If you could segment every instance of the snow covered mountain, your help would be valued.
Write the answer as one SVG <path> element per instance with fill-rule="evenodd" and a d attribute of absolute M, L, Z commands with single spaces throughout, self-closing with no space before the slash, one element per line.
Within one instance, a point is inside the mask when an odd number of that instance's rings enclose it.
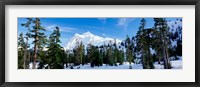
<path fill-rule="evenodd" d="M 105 44 L 111 43 L 110 42 L 110 40 L 112 44 L 113 43 L 115 42 L 115 39 L 107 37 L 103 38 L 105 37 L 101 37 L 93 34 L 88 31 L 89 32 L 86 32 L 82 34 L 76 34 L 71 38 L 70 39 L 67 43 L 66 46 L 66 48 L 64 49 L 71 50 L 76 46 L 77 42 L 81 43 L 79 42 L 82 42 L 86 47 L 90 42 L 92 45 L 99 46 Z M 122 40 L 116 39 L 116 42 L 118 45 L 121 41 Z"/>
<path fill-rule="evenodd" d="M 169 31 L 174 34 L 175 34 L 176 31 L 178 31 L 178 34 L 181 39 L 182 37 L 182 20 L 177 20 L 173 21 L 169 21 L 168 23 L 168 26 L 170 30 Z M 177 44 L 177 41 L 176 40 L 172 41 L 171 39 L 172 46 L 177 46 L 176 42 Z"/>

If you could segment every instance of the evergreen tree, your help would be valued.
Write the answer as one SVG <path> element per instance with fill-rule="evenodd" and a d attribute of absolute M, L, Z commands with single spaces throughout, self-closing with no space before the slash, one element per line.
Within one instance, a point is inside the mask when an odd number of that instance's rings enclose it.
<path fill-rule="evenodd" d="M 106 57 L 108 61 L 108 64 L 111 66 L 113 66 L 114 62 L 113 50 L 111 40 L 109 44 L 108 43 L 107 54 L 106 53 L 107 57 Z"/>
<path fill-rule="evenodd" d="M 128 34 L 125 41 L 126 52 L 126 56 L 127 60 L 129 63 L 130 64 L 129 69 L 132 69 L 131 62 L 133 62 L 134 58 L 133 50 L 134 48 L 133 49 L 134 45 L 133 41 L 129 38 Z"/>
<path fill-rule="evenodd" d="M 76 47 L 74 49 L 74 55 L 75 59 L 74 64 L 75 66 L 80 65 L 81 62 L 80 57 L 80 50 L 79 45 L 80 45 L 78 41 L 76 41 Z"/>
<path fill-rule="evenodd" d="M 102 66 L 103 64 L 103 49 L 101 48 L 99 52 L 99 59 L 98 62 L 99 60 L 99 65 Z"/>
<path fill-rule="evenodd" d="M 117 62 L 120 64 L 118 65 L 122 65 L 124 61 L 124 52 L 122 47 L 120 46 L 118 47 L 122 49 L 118 50 L 118 51 L 117 58 L 118 56 Z"/>
<path fill-rule="evenodd" d="M 46 37 L 45 35 L 44 37 L 40 39 L 38 43 L 40 44 L 38 47 L 38 58 L 36 59 L 40 60 L 40 68 L 44 67 L 44 65 L 48 64 L 50 60 L 47 55 L 47 47 L 49 42 L 47 38 Z"/>
<path fill-rule="evenodd" d="M 83 59 L 84 55 L 84 46 L 82 42 L 80 44 L 77 40 L 76 47 L 74 50 L 75 54 L 75 65 L 85 64 L 84 63 Z"/>
<path fill-rule="evenodd" d="M 45 37 L 45 35 L 42 31 L 46 30 L 44 29 L 45 28 L 41 26 L 41 23 L 39 18 L 33 18 L 35 19 L 31 18 L 28 18 L 28 19 L 27 23 L 21 25 L 27 27 L 29 27 L 33 22 L 34 27 L 33 25 L 32 29 L 29 28 L 30 33 L 29 31 L 30 38 L 33 38 L 35 40 L 33 41 L 34 47 L 34 59 L 33 57 L 34 60 L 33 65 L 33 69 L 37 68 L 36 67 L 37 55 L 38 51 L 37 53 L 38 49 L 38 47 L 40 47 L 41 46 L 40 41 L 41 39 Z"/>
<path fill-rule="evenodd" d="M 153 39 L 151 38 L 155 35 L 153 35 L 154 29 L 145 29 L 146 21 L 143 17 L 143 19 L 142 19 L 140 24 L 139 31 L 137 32 L 136 39 L 136 47 L 135 51 L 138 53 L 136 54 L 141 56 L 141 57 L 143 68 L 144 69 L 152 69 L 154 68 L 152 54 L 151 55 L 151 50 L 150 50 L 153 46 L 152 47 L 153 43 Z"/>
<path fill-rule="evenodd" d="M 83 64 L 84 64 L 83 57 L 84 59 L 84 46 L 82 42 L 81 43 L 79 48 L 80 52 L 79 50 L 80 58 L 80 63 Z"/>
<path fill-rule="evenodd" d="M 108 64 L 107 51 L 107 47 L 104 43 L 103 48 L 103 63 L 107 65 Z"/>
<path fill-rule="evenodd" d="M 24 56 L 24 52 L 26 44 L 24 40 L 23 33 L 20 33 L 19 37 L 18 38 L 18 69 L 22 69 L 26 67 L 24 67 L 24 62 L 23 58 Z"/>
<path fill-rule="evenodd" d="M 49 39 L 49 44 L 47 52 L 48 54 L 48 58 L 50 59 L 48 65 L 49 63 L 50 68 L 53 69 L 62 69 L 64 64 L 64 50 L 60 45 L 59 43 L 61 43 L 60 39 L 58 38 L 60 38 L 60 34 L 59 27 L 56 27 L 56 28 L 50 36 Z"/>
<path fill-rule="evenodd" d="M 179 35 L 178 34 L 177 45 L 177 49 L 176 47 L 177 54 L 178 56 L 182 56 L 182 27 L 178 26 L 177 31 Z"/>
<path fill-rule="evenodd" d="M 162 37 L 160 39 L 161 41 L 159 42 L 163 43 L 159 45 L 162 46 L 162 56 L 164 63 L 164 68 L 166 69 L 170 69 L 171 67 L 171 65 L 169 59 L 169 52 L 168 51 L 170 43 L 169 45 L 170 40 L 169 37 L 170 32 L 169 34 L 169 28 L 167 24 L 167 22 L 165 18 L 154 18 L 155 23 L 154 26 L 155 24 L 155 29 L 157 29 L 157 31 L 161 33 L 159 33 L 160 35 L 158 36 Z"/>
<path fill-rule="evenodd" d="M 95 64 L 95 66 L 98 66 L 99 68 L 100 64 L 100 53 L 98 49 L 98 46 L 95 46 L 94 51 L 94 55 L 93 53 Z"/>
<path fill-rule="evenodd" d="M 178 56 L 182 56 L 182 40 L 180 39 L 178 39 L 176 45 L 177 43 L 176 52 Z"/>
<path fill-rule="evenodd" d="M 146 23 L 146 21 L 143 17 L 140 24 L 139 31 L 137 32 L 136 39 L 136 51 L 137 55 L 142 55 L 140 56 L 141 58 L 142 63 L 144 70 L 146 68 L 145 59 L 144 48 L 145 42 L 144 44 L 145 37 L 143 35 L 143 30 L 145 29 Z"/>
<path fill-rule="evenodd" d="M 94 54 L 95 50 L 95 46 L 94 46 L 90 43 L 89 45 L 88 43 L 87 51 L 87 55 L 90 62 L 91 67 L 94 67 L 95 65 L 95 55 Z"/>
<path fill-rule="evenodd" d="M 148 28 L 150 29 L 145 29 L 141 32 L 143 32 L 144 39 L 145 38 L 142 43 L 144 44 L 143 47 L 144 61 L 144 62 L 145 67 L 143 68 L 148 69 L 154 69 L 153 60 L 151 52 L 151 49 L 153 44 L 152 43 L 153 41 L 152 36 L 154 35 L 152 35 L 154 31 L 154 29 Z"/>
<path fill-rule="evenodd" d="M 153 30 L 152 39 L 152 49 L 156 50 L 155 51 L 155 55 L 154 53 L 156 61 L 158 61 L 158 64 L 160 64 L 162 57 L 162 52 L 163 54 L 162 50 L 163 52 L 162 48 L 162 44 L 161 46 L 162 42 L 161 37 L 161 32 L 157 29 L 156 28 Z"/>
<path fill-rule="evenodd" d="M 119 61 L 117 61 L 119 58 L 119 48 L 118 50 L 116 40 L 115 38 L 115 43 L 113 44 L 114 48 L 114 65 L 117 66 L 117 62 Z"/>
<path fill-rule="evenodd" d="M 30 37 L 30 32 L 27 32 L 25 37 L 22 38 L 26 38 L 26 42 L 24 50 L 24 62 L 23 66 L 25 70 L 26 66 L 26 64 L 27 66 L 29 61 L 26 60 L 28 60 L 27 53 L 28 53 L 27 50 L 29 47 L 28 41 L 31 36 Z M 28 29 L 28 31 L 30 31 L 30 27 L 32 20 L 32 18 L 27 18 L 28 21 L 25 23 L 20 24 Z"/>

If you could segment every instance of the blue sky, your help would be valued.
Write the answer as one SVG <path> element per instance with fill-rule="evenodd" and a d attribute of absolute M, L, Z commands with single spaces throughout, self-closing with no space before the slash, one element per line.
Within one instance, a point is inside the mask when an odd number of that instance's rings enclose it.
<path fill-rule="evenodd" d="M 60 38 L 62 43 L 61 44 L 64 48 L 67 42 L 73 35 L 77 33 L 80 34 L 84 33 L 88 31 L 95 35 L 97 35 L 103 37 L 107 37 L 114 38 L 122 40 L 125 39 L 126 35 L 133 36 L 135 36 L 138 30 L 139 25 L 140 27 L 140 22 L 142 18 L 41 18 L 42 27 L 43 25 L 46 29 L 45 34 L 48 36 L 52 33 L 56 26 L 60 27 L 61 34 L 61 38 Z M 18 18 L 18 35 L 22 32 L 24 35 L 27 31 L 27 29 L 26 28 L 21 26 L 21 24 L 27 22 L 27 19 L 25 18 Z M 145 18 L 147 22 L 146 24 L 146 28 L 150 28 L 154 26 L 154 23 L 153 18 Z M 166 18 L 167 21 L 173 21 L 181 18 Z M 31 39 L 29 43 L 31 43 L 32 40 Z"/>

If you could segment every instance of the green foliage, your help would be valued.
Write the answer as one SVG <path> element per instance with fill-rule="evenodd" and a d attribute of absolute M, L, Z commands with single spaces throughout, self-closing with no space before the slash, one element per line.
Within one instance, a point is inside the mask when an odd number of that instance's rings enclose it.
<path fill-rule="evenodd" d="M 131 62 L 133 62 L 134 58 L 134 41 L 130 39 L 128 35 L 127 36 L 125 41 L 126 53 L 126 58 L 130 65 L 130 69 L 132 69 Z"/>
<path fill-rule="evenodd" d="M 24 53 L 25 47 L 26 45 L 24 40 L 23 33 L 20 33 L 20 34 L 18 38 L 18 69 L 22 69 L 25 67 L 23 66 L 24 60 Z"/>
<path fill-rule="evenodd" d="M 114 61 L 113 48 L 112 50 L 111 40 L 109 45 L 108 43 L 107 53 L 107 57 L 106 58 L 108 59 L 108 63 L 111 67 L 112 66 L 114 65 Z"/>
<path fill-rule="evenodd" d="M 81 41 L 80 45 L 78 41 L 76 45 L 78 46 L 74 49 L 74 54 L 75 52 L 74 56 L 75 54 L 75 59 L 74 64 L 77 65 L 84 64 L 84 46 L 82 42 Z"/>
<path fill-rule="evenodd" d="M 32 38 L 35 40 L 33 41 L 34 47 L 34 61 L 33 66 L 34 70 L 36 67 L 35 67 L 37 59 L 37 55 L 38 51 L 37 53 L 38 48 L 42 48 L 44 43 L 45 44 L 47 44 L 43 42 L 45 42 L 44 39 L 46 37 L 44 33 L 45 32 L 41 32 L 45 30 L 44 27 L 41 26 L 41 23 L 39 18 L 27 18 L 28 21 L 26 23 L 20 24 L 23 26 L 27 28 L 28 28 L 29 32 L 27 32 L 27 38 Z M 33 26 L 31 29 L 30 25 L 34 25 Z"/>
<path fill-rule="evenodd" d="M 118 56 L 117 62 L 121 65 L 123 64 L 124 60 L 124 54 L 123 50 L 119 50 L 118 53 L 117 57 Z"/>
<path fill-rule="evenodd" d="M 170 41 L 170 37 L 169 37 L 170 35 L 169 28 L 167 24 L 167 20 L 166 22 L 165 18 L 154 18 L 155 24 L 154 22 L 155 29 L 160 33 L 156 33 L 158 34 L 159 37 L 160 35 L 160 39 L 156 39 L 161 41 L 158 42 L 160 43 L 159 48 L 161 48 L 162 52 L 160 55 L 161 55 L 161 58 L 163 58 L 164 64 L 164 68 L 166 69 L 170 69 L 171 67 L 171 65 L 169 59 L 169 51 Z M 157 51 L 159 50 L 161 49 L 157 49 Z"/>
<path fill-rule="evenodd" d="M 154 18 L 154 27 L 150 28 L 146 28 L 146 19 L 142 18 L 139 28 L 139 30 L 135 36 L 130 37 L 127 35 L 124 41 L 123 40 L 120 44 L 115 41 L 114 44 L 111 40 L 108 44 L 106 44 L 99 46 L 95 46 L 91 44 L 84 46 L 82 42 L 77 41 L 76 46 L 73 50 L 64 50 L 64 48 L 60 46 L 61 41 L 60 40 L 60 36 L 61 36 L 59 27 L 55 27 L 55 29 L 49 37 L 50 38 L 46 38 L 44 31 L 45 31 L 44 27 L 42 26 L 39 18 L 28 18 L 26 23 L 22 24 L 21 25 L 27 28 L 29 32 L 27 32 L 25 38 L 21 32 L 18 38 L 18 68 L 23 70 L 24 66 L 23 65 L 25 61 L 24 58 L 26 58 L 26 62 L 30 62 L 28 58 L 30 58 L 30 60 L 34 59 L 34 67 L 37 60 L 40 62 L 40 69 L 44 67 L 44 65 L 48 64 L 48 68 L 53 69 L 63 69 L 66 63 L 66 67 L 70 67 L 72 70 L 74 66 L 84 65 L 90 63 L 91 67 L 100 66 L 104 64 L 112 66 L 115 65 L 115 66 L 122 65 L 125 61 L 130 63 L 129 69 L 132 69 L 131 63 L 135 63 L 136 60 L 141 60 L 144 69 L 154 69 L 154 62 L 159 61 L 157 63 L 164 62 L 164 68 L 170 70 L 171 66 L 169 58 L 175 55 L 175 59 L 179 58 L 176 56 L 182 56 L 182 27 L 178 27 L 175 33 L 170 33 L 169 28 L 165 19 L 166 18 Z M 33 39 L 34 49 L 27 52 L 27 48 L 29 48 L 29 44 L 24 41 L 28 41 L 29 37 Z M 172 44 L 170 40 L 175 41 L 177 45 L 172 47 Z M 150 52 L 155 51 L 153 54 Z M 32 25 L 34 27 L 29 27 Z M 23 39 L 26 38 L 26 40 Z"/>
<path fill-rule="evenodd" d="M 153 40 L 155 29 L 150 29 L 152 28 L 146 29 L 145 28 L 146 23 L 145 19 L 142 19 L 140 24 L 142 25 L 139 27 L 139 31 L 137 32 L 136 39 L 136 44 L 137 46 L 136 51 L 138 55 L 141 55 L 142 62 L 144 70 L 145 69 L 152 69 L 154 68 L 152 55 L 151 52 L 150 48 L 152 48 L 154 44 L 153 42 L 154 38 Z"/>
<path fill-rule="evenodd" d="M 64 52 L 64 49 L 58 44 L 62 42 L 60 40 L 59 37 L 60 39 L 60 34 L 59 27 L 56 27 L 52 34 L 50 35 L 49 40 L 49 44 L 47 52 L 49 60 L 48 59 L 48 63 L 51 69 L 61 69 L 65 66 L 63 66 L 64 64 L 63 60 L 64 61 L 65 50 Z"/>

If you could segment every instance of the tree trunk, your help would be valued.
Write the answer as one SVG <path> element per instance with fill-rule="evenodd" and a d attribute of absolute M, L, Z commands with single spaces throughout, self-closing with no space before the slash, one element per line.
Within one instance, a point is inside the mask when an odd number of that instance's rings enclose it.
<path fill-rule="evenodd" d="M 167 69 L 170 69 L 171 68 L 170 63 L 168 52 L 168 50 L 169 49 L 165 48 L 166 55 L 167 63 Z"/>
<path fill-rule="evenodd" d="M 36 24 L 37 28 L 35 32 L 35 37 L 34 50 L 34 56 L 33 69 L 36 69 L 36 65 L 37 57 L 37 46 L 38 38 L 37 34 L 38 28 L 38 19 L 36 19 Z"/>
<path fill-rule="evenodd" d="M 141 52 L 142 59 L 141 57 L 142 61 L 143 69 L 146 69 L 145 60 L 144 61 L 144 57 L 143 53 L 144 55 L 143 51 L 144 52 L 142 47 Z M 141 43 L 141 45 L 142 45 L 142 44 Z"/>
<path fill-rule="evenodd" d="M 147 31 L 148 33 L 148 38 L 147 42 L 148 50 L 148 59 L 147 57 L 148 61 L 147 59 L 148 70 L 150 67 L 150 55 L 151 57 L 150 48 L 150 43 L 149 38 L 150 40 L 149 31 Z"/>
<path fill-rule="evenodd" d="M 27 50 L 28 41 L 28 37 L 26 37 L 27 40 L 24 52 L 24 63 L 23 66 L 25 70 L 26 68 L 26 62 Z"/>
<path fill-rule="evenodd" d="M 161 41 L 162 39 L 163 49 L 163 54 L 164 64 L 164 68 L 167 69 L 168 68 L 167 65 L 168 67 L 167 63 L 166 52 L 165 48 L 166 50 L 165 45 L 165 40 L 162 32 L 162 36 L 161 39 L 162 37 Z"/>
<path fill-rule="evenodd" d="M 160 64 L 160 57 L 158 57 L 158 64 Z"/>
<path fill-rule="evenodd" d="M 34 58 L 33 65 L 33 69 L 36 69 L 36 65 L 37 57 L 37 45 L 35 43 L 34 48 Z"/>

